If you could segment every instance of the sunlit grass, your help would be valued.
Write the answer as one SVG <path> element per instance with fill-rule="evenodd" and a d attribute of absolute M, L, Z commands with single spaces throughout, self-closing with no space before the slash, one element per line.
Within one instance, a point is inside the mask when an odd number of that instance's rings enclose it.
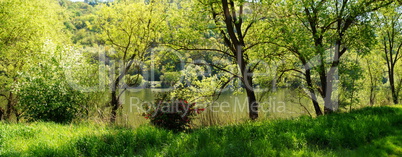
<path fill-rule="evenodd" d="M 290 120 L 269 120 L 253 122 L 247 121 L 240 124 L 230 124 L 223 126 L 202 127 L 186 133 L 175 133 L 145 125 L 134 129 L 130 128 L 91 123 L 85 123 L 66 125 L 39 122 L 35 123 L 8 124 L 0 123 L 0 156 L 131 156 L 135 155 L 140 156 L 363 156 L 402 156 L 402 106 L 396 107 L 380 107 L 366 108 L 347 113 L 335 114 L 316 118 L 304 117 L 295 118 Z"/>

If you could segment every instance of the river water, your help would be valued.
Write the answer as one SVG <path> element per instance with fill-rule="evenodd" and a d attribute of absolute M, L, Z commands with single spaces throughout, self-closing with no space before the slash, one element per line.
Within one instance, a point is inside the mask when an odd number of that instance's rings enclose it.
<path fill-rule="evenodd" d="M 311 102 L 305 97 L 299 97 L 300 94 L 293 90 L 287 89 L 277 89 L 276 92 L 264 95 L 263 98 L 259 102 L 260 119 L 278 119 L 296 117 L 302 115 L 307 115 L 308 113 L 305 108 L 300 105 L 304 105 L 310 112 L 313 112 Z M 211 119 L 215 120 L 217 124 L 228 124 L 243 121 L 248 119 L 247 97 L 245 93 L 237 94 L 236 95 L 230 92 L 225 92 L 214 102 L 206 107 L 207 112 L 200 115 L 204 120 L 211 121 Z M 141 115 L 145 111 L 143 107 L 145 103 L 152 103 L 156 93 L 161 92 L 161 89 L 137 89 L 133 90 L 127 90 L 122 97 L 123 107 L 121 114 L 118 119 L 118 123 L 129 126 L 137 126 L 149 122 Z"/>

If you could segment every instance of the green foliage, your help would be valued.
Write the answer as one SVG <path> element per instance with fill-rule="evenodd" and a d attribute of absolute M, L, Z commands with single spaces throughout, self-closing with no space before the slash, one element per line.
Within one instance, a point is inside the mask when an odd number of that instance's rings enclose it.
<path fill-rule="evenodd" d="M 150 105 L 145 108 L 147 112 L 144 114 L 145 118 L 150 120 L 151 124 L 155 126 L 169 130 L 178 131 L 183 131 L 191 128 L 191 124 L 193 119 L 194 119 L 195 115 L 201 113 L 199 112 L 205 110 L 203 109 L 195 108 L 195 103 L 189 103 L 185 100 L 173 101 L 160 100 L 156 100 L 155 103 Z"/>
<path fill-rule="evenodd" d="M 206 66 L 201 65 L 197 65 L 197 63 L 187 65 L 184 69 L 179 72 L 166 72 L 170 80 L 170 84 L 165 83 L 165 88 L 169 86 L 170 90 L 168 94 L 168 98 L 175 98 L 192 102 L 197 102 L 197 104 L 203 104 L 197 107 L 205 107 L 212 103 L 218 92 L 224 92 L 229 90 L 236 93 L 241 92 L 241 88 L 237 86 L 239 80 L 230 79 L 230 74 L 226 73 L 220 74 L 216 74 L 212 75 L 208 73 L 210 69 Z M 164 83 L 164 75 L 162 75 L 162 86 Z M 222 89 L 218 88 L 222 86 Z"/>
<path fill-rule="evenodd" d="M 35 121 L 39 120 L 44 121 L 52 121 L 60 123 L 70 122 L 75 118 L 81 113 L 84 113 L 83 107 L 81 106 L 85 99 L 84 95 L 80 92 L 73 89 L 66 84 L 63 79 L 59 79 L 55 81 L 45 81 L 49 78 L 31 78 L 26 81 L 30 82 L 21 86 L 19 90 L 19 107 L 23 112 L 23 116 L 29 121 Z"/>
<path fill-rule="evenodd" d="M 399 67 L 400 63 L 398 62 L 401 57 L 402 37 L 402 32 L 401 25 L 402 27 L 401 16 L 402 14 L 400 5 L 391 5 L 380 9 L 380 11 L 376 13 L 374 19 L 376 24 L 374 24 L 377 28 L 376 32 L 376 36 L 378 41 L 377 50 L 381 51 L 383 59 L 386 63 L 386 68 L 388 73 L 388 77 L 387 77 L 389 85 L 391 91 L 392 99 L 394 104 L 399 104 L 399 95 L 402 85 L 402 78 L 399 77 L 398 71 L 400 71 Z"/>
<path fill-rule="evenodd" d="M 88 63 L 81 53 L 66 48 L 63 50 L 58 49 L 53 43 L 48 43 L 44 46 L 46 51 L 36 57 L 44 61 L 36 65 L 31 65 L 27 68 L 30 70 L 21 74 L 21 83 L 17 84 L 15 92 L 18 94 L 19 100 L 18 107 L 24 117 L 29 121 L 35 121 L 39 120 L 44 121 L 52 121 L 62 123 L 71 122 L 73 119 L 81 117 L 88 114 L 88 104 L 92 98 L 95 98 L 96 93 L 83 93 L 84 89 L 77 86 L 76 84 L 88 86 L 94 85 L 98 83 L 89 77 L 95 70 L 92 65 Z M 88 70 L 85 72 L 82 70 L 84 69 Z"/>
<path fill-rule="evenodd" d="M 10 124 L 0 123 L 0 129 L 2 133 L 0 137 L 0 156 L 51 156 L 55 155 L 62 156 L 273 156 L 360 156 L 369 154 L 375 156 L 402 156 L 401 136 L 402 108 L 400 107 L 382 107 L 367 108 L 343 114 L 336 114 L 316 118 L 302 117 L 291 120 L 285 120 L 253 122 L 238 125 L 213 127 L 197 129 L 190 133 L 177 133 L 149 126 L 144 126 L 134 129 L 113 127 L 99 124 L 85 124 L 63 125 L 51 123 L 34 123 L 30 125 L 20 124 Z"/>
<path fill-rule="evenodd" d="M 95 13 L 100 8 L 87 4 L 89 3 L 75 2 L 74 3 L 67 1 L 61 1 L 60 5 L 66 9 L 64 13 L 65 18 L 64 24 L 66 28 L 67 32 L 65 33 L 70 33 L 72 42 L 78 46 L 94 46 L 98 44 L 102 43 L 101 39 L 97 38 L 96 33 L 100 33 L 100 28 L 95 25 L 95 20 L 96 18 Z"/>
<path fill-rule="evenodd" d="M 143 83 L 143 79 L 142 75 L 138 74 L 134 75 L 126 75 L 125 77 L 126 81 L 125 79 L 127 85 L 131 87 L 138 87 Z"/>
<path fill-rule="evenodd" d="M 0 0 L 0 106 L 8 111 L 14 112 L 17 117 L 21 115 L 28 121 L 50 121 L 65 123 L 81 117 L 101 115 L 111 97 L 115 100 L 111 106 L 115 110 L 121 109 L 120 96 L 124 95 L 120 89 L 127 86 L 137 87 L 143 84 L 143 80 L 162 81 L 156 86 L 173 89 L 167 97 L 209 105 L 220 88 L 240 91 L 238 87 L 248 79 L 254 81 L 254 87 L 269 88 L 279 86 L 298 90 L 302 88 L 318 98 L 320 104 L 316 109 L 322 108 L 324 104 L 334 105 L 324 97 L 330 96 L 344 106 L 355 107 L 359 105 L 389 104 L 391 99 L 400 98 L 402 86 L 400 55 L 401 45 L 401 6 L 389 0 L 381 1 L 366 0 L 332 1 L 257 1 L 227 0 L 229 15 L 221 1 L 212 0 L 154 1 L 117 0 L 113 3 L 98 4 L 99 0 L 88 0 L 84 3 L 65 0 Z M 370 151 L 379 156 L 400 155 L 401 110 L 393 108 L 369 108 L 345 114 L 336 114 L 314 119 L 303 117 L 292 120 L 249 123 L 222 127 L 202 128 L 190 134 L 176 134 L 146 126 L 133 131 L 125 128 L 102 127 L 66 126 L 49 123 L 32 123 L 33 127 L 16 124 L 0 124 L 0 156 L 114 156 L 118 155 L 133 156 L 310 156 L 334 155 L 347 156 L 348 152 L 359 153 Z M 154 125 L 177 131 L 187 129 L 198 107 L 187 103 L 166 102 L 153 104 L 146 115 Z M 242 74 L 242 64 L 251 70 L 250 77 Z M 258 93 L 258 99 L 262 100 L 272 93 L 269 89 L 266 93 Z M 328 79 L 334 66 L 340 77 Z M 216 118 L 236 116 L 236 114 L 222 115 L 209 117 L 211 122 Z M 176 107 L 177 111 L 167 114 L 162 109 Z M 105 90 L 107 84 L 114 93 L 110 98 Z M 395 86 L 395 94 L 391 97 L 388 91 L 390 86 Z M 47 131 L 53 129 L 62 133 L 49 135 Z M 328 83 L 336 84 L 332 90 L 326 87 Z M 83 49 L 69 47 L 70 42 Z M 390 72 L 388 76 L 395 75 L 395 79 L 387 78 L 386 72 Z M 105 58 L 97 55 L 105 51 Z M 156 75 L 145 75 L 154 70 Z M 239 64 L 240 58 L 245 59 L 244 63 Z M 98 64 L 104 58 L 105 64 Z M 58 142 L 46 143 L 54 139 Z M 28 146 L 23 145 L 28 140 Z"/>
<path fill-rule="evenodd" d="M 112 46 L 114 48 L 108 52 L 107 56 L 111 59 L 109 63 L 110 70 L 109 74 L 111 94 L 110 106 L 112 107 L 110 120 L 113 124 L 116 119 L 116 110 L 121 107 L 120 96 L 124 91 L 119 90 L 125 88 L 123 77 L 132 69 L 141 67 L 143 62 L 149 54 L 151 48 L 155 46 L 159 39 L 164 26 L 163 19 L 164 11 L 163 13 L 164 6 L 158 1 L 153 1 L 147 4 L 136 1 L 125 1 L 118 3 L 113 3 L 109 5 L 99 5 L 100 9 L 97 13 L 96 24 L 101 30 L 100 37 L 108 45 Z"/>
<path fill-rule="evenodd" d="M 101 33 L 100 37 L 109 45 L 113 46 L 115 52 L 108 54 L 111 58 L 117 59 L 126 62 L 136 59 L 137 60 L 142 61 L 147 53 L 147 51 L 159 38 L 164 25 L 162 22 L 163 14 L 163 6 L 158 2 L 156 1 L 149 5 L 139 2 L 126 2 L 116 3 L 109 5 L 100 5 L 101 9 L 97 12 L 96 25 L 101 29 Z M 133 55 L 137 57 L 132 58 Z M 137 8 L 134 10 L 131 8 Z"/>
<path fill-rule="evenodd" d="M 63 24 L 61 19 L 61 15 L 64 10 L 53 0 L 47 0 L 43 1 L 39 0 L 2 0 L 0 3 L 0 81 L 0 95 L 4 101 L 0 103 L 1 104 L 8 104 L 5 106 L 6 112 L 5 118 L 8 120 L 13 120 L 14 114 L 17 120 L 20 113 L 16 111 L 15 106 L 19 99 L 15 95 L 15 85 L 21 81 L 19 73 L 26 71 L 29 64 L 35 64 L 39 61 L 34 58 L 38 56 L 43 49 L 44 43 L 48 42 L 69 44 L 63 31 Z"/>
<path fill-rule="evenodd" d="M 346 53 L 347 57 L 343 58 L 339 68 L 340 82 L 340 91 L 339 95 L 340 95 L 339 99 L 341 103 L 340 105 L 343 107 L 359 103 L 357 94 L 358 94 L 360 89 L 358 88 L 362 86 L 360 79 L 361 80 L 363 77 L 363 71 L 362 67 L 359 63 L 360 56 L 356 55 L 357 56 L 353 56 Z M 356 59 L 351 59 L 354 57 Z"/>
<path fill-rule="evenodd" d="M 180 81 L 181 77 L 181 76 L 180 72 L 166 72 L 162 75 L 161 75 L 160 79 L 162 82 L 161 81 L 161 86 L 164 88 L 168 88 L 172 87 Z"/>

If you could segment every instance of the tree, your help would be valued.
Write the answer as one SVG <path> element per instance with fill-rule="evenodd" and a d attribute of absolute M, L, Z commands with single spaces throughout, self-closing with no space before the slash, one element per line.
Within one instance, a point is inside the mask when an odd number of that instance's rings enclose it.
<path fill-rule="evenodd" d="M 99 15 L 98 23 L 102 30 L 102 37 L 106 42 L 106 44 L 112 45 L 114 49 L 112 53 L 107 55 L 113 59 L 110 69 L 112 74 L 110 77 L 111 100 L 110 104 L 112 108 L 110 120 L 113 124 L 116 120 L 117 110 L 121 107 L 120 98 L 121 96 L 128 87 L 124 81 L 124 77 L 131 68 L 136 67 L 140 67 L 142 61 L 144 61 L 149 51 L 158 40 L 164 24 L 162 7 L 158 2 L 154 1 L 147 4 L 140 2 L 125 1 L 108 5 L 101 5 L 101 9 Z M 138 72 L 141 69 L 137 69 Z"/>
<path fill-rule="evenodd" d="M 27 64 L 34 64 L 33 62 L 36 54 L 42 49 L 43 44 L 46 41 L 51 41 L 57 43 L 64 41 L 64 36 L 59 32 L 63 32 L 63 25 L 60 20 L 59 12 L 61 9 L 56 1 L 50 0 L 43 1 L 37 0 L 4 0 L 0 2 L 0 83 L 0 96 L 4 98 L 7 101 L 5 109 L 5 119 L 10 119 L 13 114 L 18 117 L 18 114 L 15 108 L 15 106 L 19 100 L 14 92 L 15 84 L 19 82 L 19 72 L 24 71 L 24 66 Z"/>
<path fill-rule="evenodd" d="M 382 53 L 378 52 L 377 54 L 378 49 L 372 53 L 368 54 L 367 54 L 362 62 L 364 63 L 363 68 L 365 78 L 368 78 L 368 81 L 364 81 L 366 86 L 364 90 L 364 91 L 368 92 L 369 101 L 369 105 L 372 106 L 374 105 L 377 98 L 378 92 L 382 84 L 383 75 L 385 74 L 385 69 L 382 62 L 381 56 L 377 55 Z M 365 82 L 369 82 L 368 84 Z"/>
<path fill-rule="evenodd" d="M 383 56 L 386 62 L 388 76 L 392 98 L 394 104 L 398 104 L 398 99 L 399 93 L 401 88 L 400 87 L 402 83 L 402 78 L 400 78 L 399 82 L 396 82 L 395 71 L 396 66 L 398 62 L 401 57 L 400 53 L 402 46 L 402 24 L 401 19 L 402 21 L 402 17 L 401 7 L 395 4 L 381 10 L 377 15 L 377 22 L 378 20 L 377 28 L 378 28 L 377 32 L 379 43 L 381 43 L 381 48 L 383 52 Z"/>
<path fill-rule="evenodd" d="M 367 0 L 361 1 L 353 0 L 331 1 L 322 0 L 320 1 L 306 1 L 294 1 L 280 2 L 286 12 L 278 11 L 280 16 L 292 19 L 288 20 L 278 20 L 279 22 L 286 21 L 277 25 L 283 25 L 276 31 L 287 34 L 280 38 L 284 41 L 281 43 L 276 42 L 277 45 L 285 48 L 298 58 L 300 63 L 303 65 L 304 72 L 297 70 L 292 70 L 302 74 L 305 79 L 310 97 L 317 115 L 323 114 L 318 102 L 317 93 L 324 101 L 324 113 L 331 113 L 337 110 L 338 107 L 336 98 L 333 98 L 336 92 L 334 84 L 337 84 L 336 74 L 340 63 L 340 58 L 349 50 L 370 44 L 370 30 L 366 26 L 369 20 L 369 16 L 372 12 L 390 4 L 393 1 L 385 1 Z M 313 79 L 316 73 L 318 76 L 318 80 Z M 287 37 L 295 35 L 301 35 L 294 38 Z M 307 47 L 299 45 L 301 44 L 307 44 Z M 296 28 L 290 28 L 287 26 L 295 26 Z M 365 37 L 360 39 L 359 37 Z M 311 48 L 309 45 L 313 45 Z"/>
<path fill-rule="evenodd" d="M 362 87 L 362 83 L 360 80 L 362 79 L 363 75 L 363 67 L 359 61 L 363 60 L 361 55 L 358 53 L 347 53 L 349 54 L 345 54 L 345 57 L 341 59 L 341 61 L 339 67 L 339 89 L 339 106 L 341 107 L 345 107 L 349 106 L 349 111 L 351 111 L 353 105 L 360 103 L 359 102 L 357 98 L 358 98 L 359 87 Z M 371 70 L 373 70 L 370 66 L 369 68 L 369 75 L 371 75 Z M 374 86 L 375 83 L 374 80 L 371 80 L 372 85 Z"/>
<path fill-rule="evenodd" d="M 72 85 L 74 83 L 82 85 L 93 86 L 98 82 L 90 77 L 92 74 L 96 73 L 97 67 L 90 63 L 84 56 L 82 52 L 78 51 L 71 47 L 57 48 L 58 46 L 48 41 L 43 47 L 41 54 L 36 55 L 36 59 L 41 60 L 41 63 L 26 65 L 26 71 L 22 72 L 19 82 L 16 86 L 15 91 L 19 99 L 17 106 L 16 105 L 18 111 L 25 120 L 30 121 L 35 121 L 39 120 L 44 121 L 51 121 L 61 123 L 68 123 L 75 119 L 88 117 L 90 105 L 93 99 L 99 100 L 95 93 L 85 92 Z"/>
<path fill-rule="evenodd" d="M 63 11 L 64 19 L 63 17 L 65 28 L 66 26 L 67 33 L 71 33 L 71 39 L 73 43 L 77 48 L 81 45 L 84 47 L 93 47 L 96 45 L 104 45 L 96 35 L 101 30 L 93 23 L 96 18 L 96 13 L 100 8 L 97 6 L 93 6 L 87 3 L 79 2 L 72 2 L 68 0 L 66 1 L 63 0 L 59 2 L 62 7 L 66 8 L 64 12 Z"/>
<path fill-rule="evenodd" d="M 181 43 L 174 43 L 176 49 L 191 51 L 197 51 L 202 52 L 205 56 L 210 55 L 212 51 L 215 56 L 224 60 L 228 60 L 237 67 L 232 70 L 228 70 L 229 65 L 217 63 L 195 63 L 198 64 L 207 64 L 220 71 L 232 75 L 222 84 L 221 89 L 225 88 L 229 83 L 235 79 L 240 79 L 248 97 L 248 104 L 249 118 L 253 120 L 258 119 L 258 103 L 255 92 L 253 78 L 254 71 L 258 64 L 253 63 L 253 54 L 258 46 L 266 44 L 263 40 L 262 34 L 270 29 L 262 26 L 268 22 L 262 12 L 266 11 L 268 5 L 264 5 L 263 3 L 256 1 L 249 2 L 245 1 L 229 0 L 206 0 L 202 1 L 198 1 L 193 4 L 191 0 L 190 3 L 194 6 L 186 8 L 184 7 L 180 10 L 188 12 L 190 9 L 192 13 L 188 18 L 181 19 L 180 27 L 173 27 L 173 31 L 183 32 L 178 37 Z"/>

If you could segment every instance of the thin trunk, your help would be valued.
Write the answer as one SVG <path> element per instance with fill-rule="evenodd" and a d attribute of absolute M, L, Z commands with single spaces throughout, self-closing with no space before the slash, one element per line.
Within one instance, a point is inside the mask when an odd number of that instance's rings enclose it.
<path fill-rule="evenodd" d="M 3 120 L 4 113 L 4 109 L 0 107 L 0 121 Z"/>
<path fill-rule="evenodd" d="M 124 75 L 125 74 L 122 74 L 117 77 L 113 85 L 112 91 L 111 94 L 111 105 L 112 107 L 110 121 L 111 123 L 115 123 L 117 115 L 117 111 L 119 108 L 120 107 L 119 96 L 118 89 L 119 91 L 119 84 L 122 79 Z"/>
<path fill-rule="evenodd" d="M 398 104 L 398 97 L 395 87 L 394 71 L 394 67 L 392 65 L 391 68 L 389 71 L 389 78 L 391 91 L 393 102 L 394 104 Z"/>
<path fill-rule="evenodd" d="M 369 95 L 370 102 L 370 106 L 373 106 L 374 104 L 374 96 L 375 98 L 374 91 L 375 85 L 373 76 L 370 66 L 368 59 L 366 60 L 367 62 L 368 69 L 370 80 L 370 97 Z"/>
<path fill-rule="evenodd" d="M 111 123 L 115 123 L 117 115 L 117 111 L 120 107 L 121 106 L 120 101 L 120 96 L 124 93 L 126 89 L 123 89 L 123 91 L 119 92 L 120 86 L 120 82 L 125 83 L 123 79 L 132 65 L 134 61 L 134 59 L 136 55 L 132 55 L 129 60 L 129 61 L 126 66 L 124 65 L 122 66 L 123 68 L 122 72 L 120 74 L 115 80 L 115 81 L 112 86 L 111 99 L 111 105 L 112 107 L 110 121 Z M 123 60 L 123 61 L 125 60 L 125 56 Z"/>
<path fill-rule="evenodd" d="M 349 113 L 352 109 L 353 100 L 354 94 L 354 89 L 351 94 L 350 102 L 349 109 Z M 352 83 L 353 85 L 354 83 L 354 79 Z"/>
<path fill-rule="evenodd" d="M 352 82 L 352 88 L 353 86 L 351 95 L 350 100 L 349 113 L 352 109 L 353 102 L 355 91 L 354 89 L 355 85 L 355 81 L 357 80 L 353 79 Z M 355 64 L 358 63 L 358 56 L 356 56 Z"/>
<path fill-rule="evenodd" d="M 13 98 L 14 96 L 12 92 L 9 92 L 9 96 L 7 100 L 6 111 L 5 116 L 4 114 L 4 119 L 9 120 L 11 119 L 11 116 L 14 112 L 15 114 L 15 104 Z"/>
<path fill-rule="evenodd" d="M 317 101 L 317 98 L 314 90 L 313 85 L 311 78 L 311 72 L 309 68 L 307 67 L 305 71 L 306 71 L 306 80 L 308 87 L 308 88 L 310 95 L 315 111 L 316 115 L 318 116 L 322 115 L 322 112 L 320 107 Z"/>
<path fill-rule="evenodd" d="M 117 111 L 120 105 L 120 103 L 118 99 L 119 99 L 117 95 L 117 92 L 116 91 L 112 91 L 111 96 L 112 96 L 111 101 L 111 105 L 112 107 L 110 121 L 111 123 L 115 123 L 117 115 Z"/>
<path fill-rule="evenodd" d="M 395 88 L 395 82 L 394 71 L 397 60 L 398 62 L 400 46 L 402 46 L 402 44 L 395 49 L 394 45 L 396 41 L 395 40 L 396 33 L 395 32 L 395 24 L 392 20 L 391 25 L 392 26 L 391 30 L 387 30 L 386 32 L 386 36 L 383 37 L 383 43 L 386 62 L 387 64 L 389 81 L 390 83 L 391 93 L 393 101 L 394 104 L 398 104 L 398 93 Z M 394 55 L 395 52 L 395 57 Z M 388 45 L 387 43 L 388 41 Z"/>
<path fill-rule="evenodd" d="M 374 94 L 374 90 L 373 85 L 370 89 L 370 106 L 373 106 L 374 104 L 375 95 Z"/>

